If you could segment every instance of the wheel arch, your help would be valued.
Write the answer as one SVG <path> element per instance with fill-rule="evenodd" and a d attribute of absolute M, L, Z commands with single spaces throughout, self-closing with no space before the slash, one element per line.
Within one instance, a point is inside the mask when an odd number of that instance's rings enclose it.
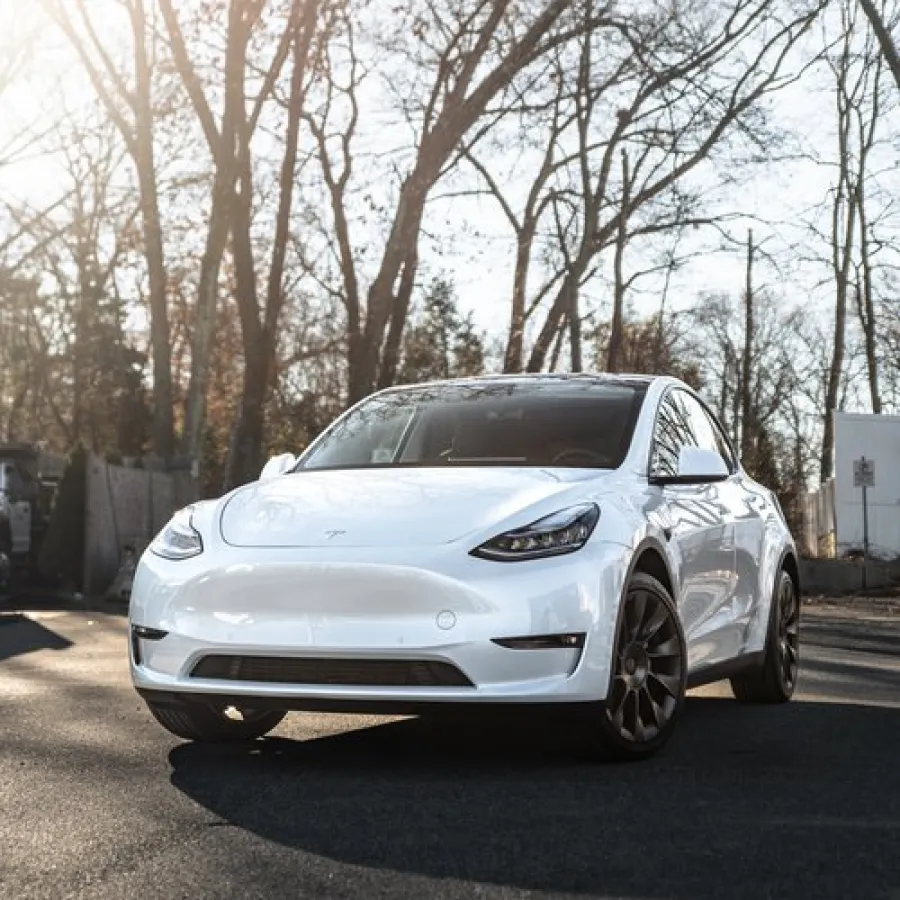
<path fill-rule="evenodd" d="M 653 576 L 665 587 L 677 608 L 677 583 L 673 575 L 667 553 L 661 542 L 651 536 L 640 541 L 633 552 L 621 586 L 614 623 L 614 629 L 611 646 L 615 647 L 615 637 L 619 632 L 626 598 L 634 573 L 639 572 Z M 609 680 L 605 689 L 608 696 L 614 674 L 612 664 L 609 668 Z"/>
<path fill-rule="evenodd" d="M 801 596 L 801 583 L 799 567 L 799 562 L 795 553 L 791 548 L 786 548 L 782 553 L 777 571 L 785 570 L 792 579 L 798 598 Z"/>
<path fill-rule="evenodd" d="M 787 543 L 779 549 L 772 548 L 760 571 L 757 604 L 753 613 L 746 642 L 746 648 L 751 652 L 763 651 L 767 639 L 776 591 L 781 573 L 786 572 L 791 579 L 798 599 L 801 595 L 801 588 L 799 562 L 794 547 Z"/>
<path fill-rule="evenodd" d="M 646 538 L 638 546 L 634 552 L 625 580 L 622 597 L 623 601 L 632 577 L 635 572 L 642 572 L 656 578 L 666 589 L 677 604 L 677 581 L 673 576 L 671 566 L 665 549 L 655 538 Z"/>

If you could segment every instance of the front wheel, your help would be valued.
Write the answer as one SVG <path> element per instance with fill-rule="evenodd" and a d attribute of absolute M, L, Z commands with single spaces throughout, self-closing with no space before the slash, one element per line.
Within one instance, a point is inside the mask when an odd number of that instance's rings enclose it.
<path fill-rule="evenodd" d="M 612 664 L 612 677 L 608 695 L 593 718 L 593 750 L 602 757 L 620 759 L 636 759 L 648 757 L 661 749 L 671 737 L 684 703 L 687 673 L 685 640 L 675 604 L 665 587 L 656 579 L 644 573 L 636 573 L 632 576 L 620 613 Z"/>
<path fill-rule="evenodd" d="M 278 726 L 287 714 L 282 710 L 240 710 L 233 707 L 220 706 L 186 699 L 175 706 L 158 704 L 150 700 L 146 701 L 150 712 L 159 723 L 175 736 L 195 742 L 212 743 L 247 742 L 262 737 Z"/>

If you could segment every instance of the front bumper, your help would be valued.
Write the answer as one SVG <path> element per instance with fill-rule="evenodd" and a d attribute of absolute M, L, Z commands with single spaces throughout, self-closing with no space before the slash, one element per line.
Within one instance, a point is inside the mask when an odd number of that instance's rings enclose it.
<path fill-rule="evenodd" d="M 568 557 L 506 564 L 488 562 L 457 554 L 410 563 L 359 553 L 356 559 L 303 558 L 305 551 L 227 551 L 227 562 L 214 553 L 175 563 L 147 554 L 138 568 L 132 593 L 130 623 L 166 633 L 159 639 L 134 638 L 131 650 L 131 672 L 136 689 L 165 703 L 187 694 L 292 709 L 400 709 L 439 704 L 586 702 L 605 698 L 618 608 L 628 564 L 628 548 L 599 541 Z M 306 660 L 368 660 L 447 663 L 460 671 L 470 685 L 305 684 L 195 677 L 196 664 L 209 655 L 298 658 Z M 583 646 L 570 648 L 512 649 L 493 643 L 498 639 L 557 634 L 583 634 Z"/>

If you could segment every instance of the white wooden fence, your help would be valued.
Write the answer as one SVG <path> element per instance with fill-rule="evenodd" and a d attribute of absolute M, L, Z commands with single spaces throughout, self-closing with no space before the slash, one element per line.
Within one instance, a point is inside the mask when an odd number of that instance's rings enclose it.
<path fill-rule="evenodd" d="M 92 454 L 88 458 L 86 470 L 84 570 L 83 592 L 89 596 L 101 595 L 112 583 L 124 559 L 130 550 L 139 555 L 166 523 L 173 513 L 197 498 L 196 481 L 188 471 L 168 472 L 112 465 Z"/>

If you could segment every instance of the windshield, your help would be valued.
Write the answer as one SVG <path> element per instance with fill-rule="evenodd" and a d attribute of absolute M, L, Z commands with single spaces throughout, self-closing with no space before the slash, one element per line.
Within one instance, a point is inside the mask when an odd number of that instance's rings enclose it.
<path fill-rule="evenodd" d="M 337 423 L 301 459 L 298 469 L 457 465 L 554 466 L 616 469 L 625 458 L 647 386 L 639 382 L 555 381 L 541 382 L 509 382 L 433 385 L 387 392 L 370 398 Z"/>

